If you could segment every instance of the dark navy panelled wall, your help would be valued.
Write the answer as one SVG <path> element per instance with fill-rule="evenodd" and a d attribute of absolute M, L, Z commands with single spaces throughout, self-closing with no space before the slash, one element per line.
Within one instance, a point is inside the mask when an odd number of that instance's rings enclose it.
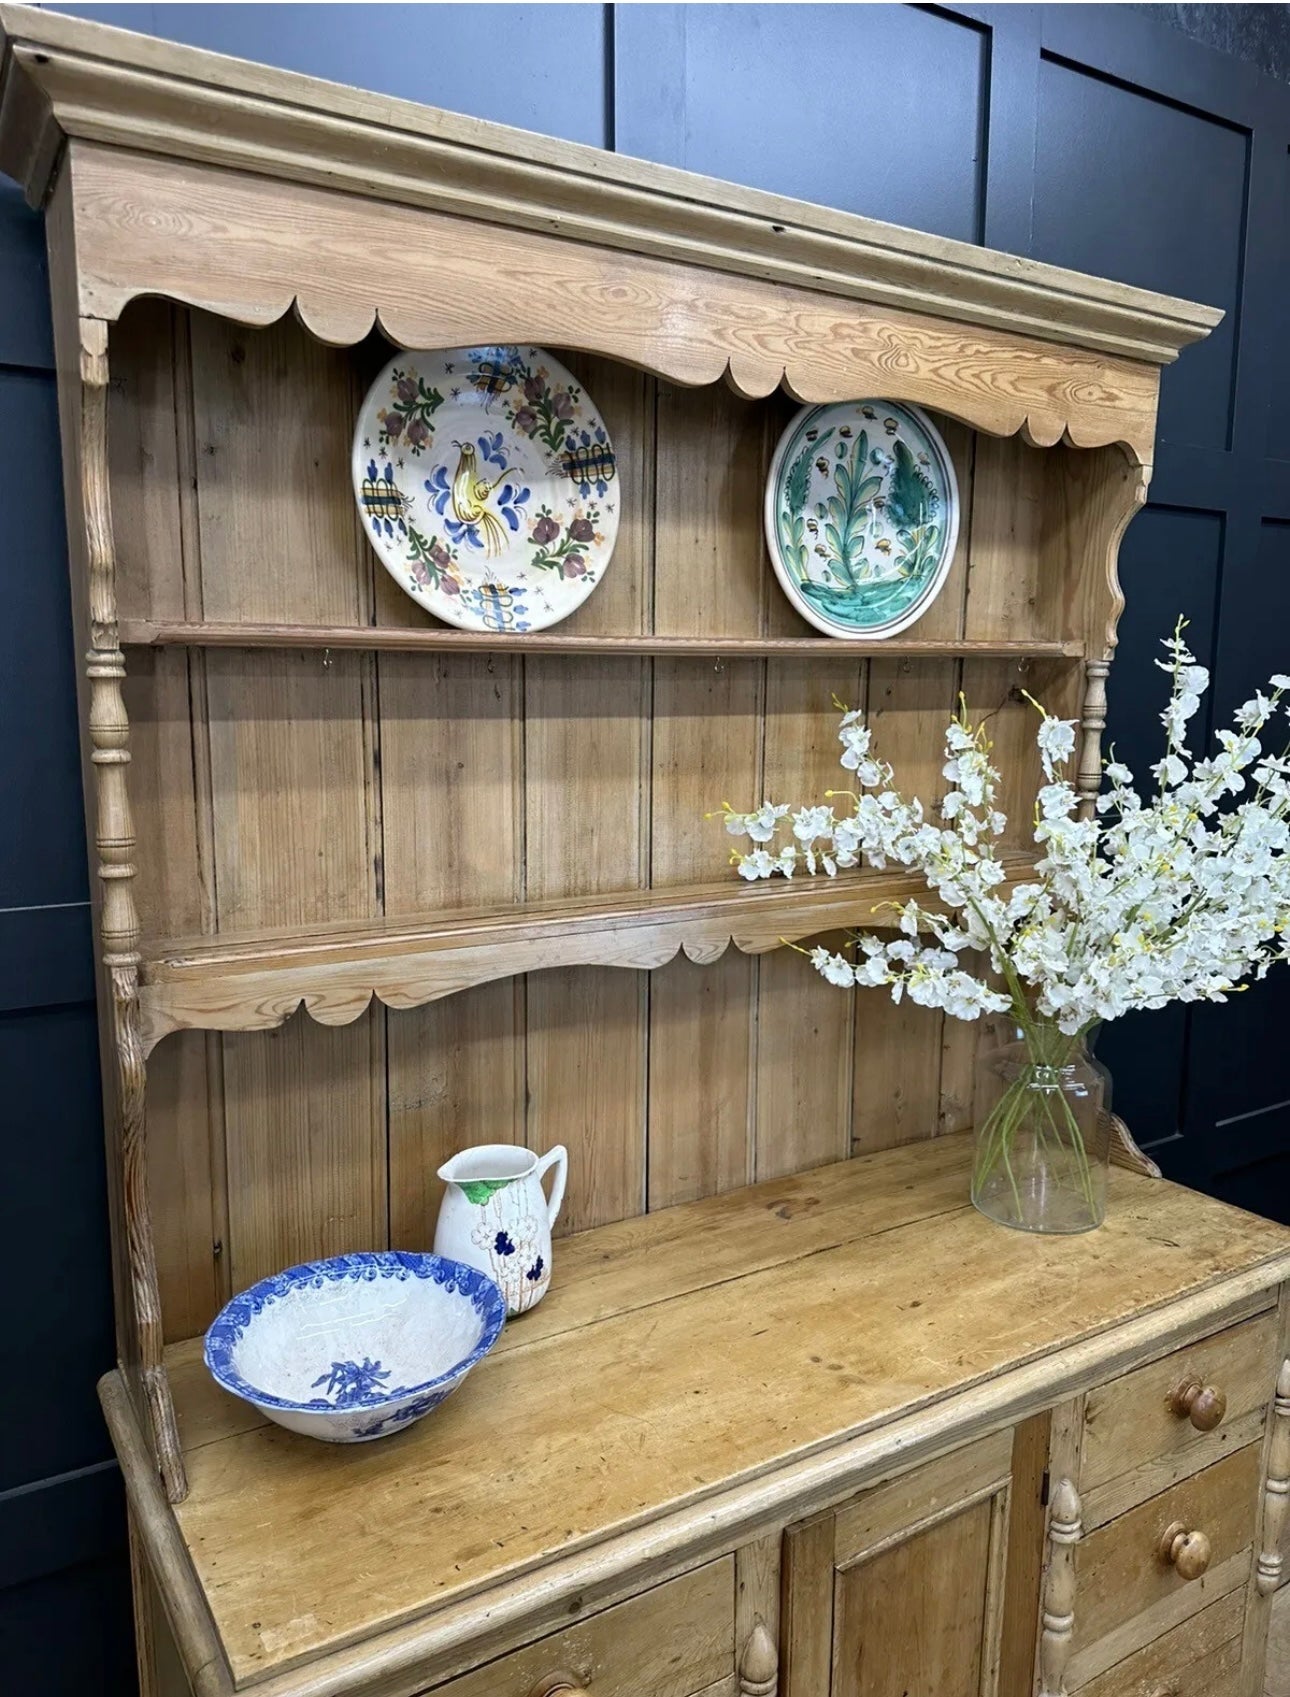
<path fill-rule="evenodd" d="M 1190 29 L 1212 26 L 1268 63 L 1290 63 L 1290 22 L 1281 8 L 1079 6 L 621 5 L 118 5 L 60 10 L 606 147 L 1203 300 L 1226 309 L 1224 325 L 1165 375 L 1158 464 L 1150 508 L 1131 525 L 1121 558 L 1128 603 L 1112 685 L 1111 736 L 1134 765 L 1150 759 L 1160 692 L 1153 645 L 1181 610 L 1191 618 L 1194 646 L 1214 666 L 1220 710 L 1273 669 L 1290 669 L 1290 84 L 1183 37 L 1164 17 L 1185 12 Z M 112 1357 L 98 1076 L 54 384 L 40 221 L 7 184 L 0 192 L 0 902 L 0 1237 L 25 1289 L 6 1317 L 9 1367 L 0 1399 L 0 1686 L 6 1697 L 122 1697 L 133 1690 L 123 1508 L 92 1386 Z M 1290 973 L 1217 1008 L 1124 1020 L 1103 1042 L 1122 1112 L 1172 1175 L 1290 1220 Z"/>

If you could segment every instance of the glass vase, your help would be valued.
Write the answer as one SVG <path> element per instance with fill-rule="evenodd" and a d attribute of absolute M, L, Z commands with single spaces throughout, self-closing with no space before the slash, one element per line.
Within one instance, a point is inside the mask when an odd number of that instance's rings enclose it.
<path fill-rule="evenodd" d="M 1068 1037 L 1049 1021 L 1031 1020 L 1023 1027 L 1011 1021 L 996 1029 L 977 1061 L 975 1153 L 971 1199 L 979 1211 L 999 1223 L 1036 1233 L 1070 1234 L 1095 1229 L 1104 1220 L 1110 1139 L 1109 1117 L 1104 1111 L 1106 1073 L 1093 1061 L 1083 1037 Z"/>

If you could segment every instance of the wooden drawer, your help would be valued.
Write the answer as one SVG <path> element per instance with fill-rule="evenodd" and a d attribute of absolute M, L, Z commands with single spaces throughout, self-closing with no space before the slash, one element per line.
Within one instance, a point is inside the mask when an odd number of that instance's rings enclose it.
<path fill-rule="evenodd" d="M 1080 1688 L 1075 1697 L 1237 1697 L 1242 1647 L 1244 1592 L 1238 1589 L 1142 1648 Z"/>
<path fill-rule="evenodd" d="M 1260 1437 L 1262 1412 L 1274 1392 L 1277 1341 L 1275 1312 L 1271 1310 L 1138 1369 L 1088 1394 L 1086 1398 L 1080 1484 L 1087 1524 L 1095 1524 L 1165 1488 L 1184 1473 L 1193 1471 Z M 1178 1394 L 1190 1385 L 1201 1389 L 1188 1415 Z M 1107 1488 L 1111 1480 L 1123 1481 L 1116 1491 Z"/>
<path fill-rule="evenodd" d="M 608 1609 L 436 1688 L 433 1697 L 527 1697 L 546 1688 L 553 1675 L 563 1674 L 592 1697 L 708 1697 L 724 1697 L 734 1689 L 735 1651 L 735 1558 L 726 1557 Z"/>
<path fill-rule="evenodd" d="M 1075 1629 L 1070 1683 L 1072 1690 L 1240 1586 L 1248 1577 L 1258 1501 L 1261 1446 L 1255 1443 L 1171 1487 L 1086 1536 L 1076 1547 Z M 1209 1562 L 1203 1574 L 1188 1578 L 1158 1554 L 1162 1535 L 1175 1524 L 1204 1534 L 1209 1543 Z"/>

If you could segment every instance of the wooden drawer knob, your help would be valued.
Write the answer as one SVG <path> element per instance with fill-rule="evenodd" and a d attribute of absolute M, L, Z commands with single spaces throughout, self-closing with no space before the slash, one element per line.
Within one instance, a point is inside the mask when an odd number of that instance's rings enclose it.
<path fill-rule="evenodd" d="M 529 1697 L 590 1697 L 576 1676 L 561 1670 L 552 1673 L 539 1680 L 531 1690 Z"/>
<path fill-rule="evenodd" d="M 1214 1386 L 1205 1385 L 1192 1375 L 1177 1386 L 1168 1399 L 1171 1410 L 1179 1419 L 1187 1419 L 1198 1432 L 1211 1432 L 1221 1423 L 1227 1411 L 1227 1399 L 1222 1390 Z"/>
<path fill-rule="evenodd" d="M 1210 1540 L 1203 1532 L 1188 1529 L 1182 1521 L 1174 1521 L 1166 1530 L 1160 1540 L 1158 1548 L 1159 1560 L 1168 1565 L 1172 1565 L 1182 1579 L 1189 1581 L 1201 1577 L 1209 1567 L 1212 1551 Z"/>

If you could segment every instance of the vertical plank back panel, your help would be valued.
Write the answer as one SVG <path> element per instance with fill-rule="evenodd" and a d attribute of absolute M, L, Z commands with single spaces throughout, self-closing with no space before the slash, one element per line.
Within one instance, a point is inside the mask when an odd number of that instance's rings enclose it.
<path fill-rule="evenodd" d="M 636 888 L 645 882 L 647 870 L 647 740 L 643 733 L 646 680 L 642 661 L 628 659 L 558 660 L 554 667 L 529 666 L 525 772 L 527 890 L 534 899 Z M 570 1184 L 560 1231 L 573 1231 L 639 1212 L 644 1207 L 647 983 L 643 975 L 584 966 L 531 975 L 526 986 L 526 1139 L 537 1150 L 562 1142 L 570 1152 Z"/>
<path fill-rule="evenodd" d="M 525 893 L 534 900 L 643 888 L 649 879 L 650 663 L 629 658 L 553 657 L 525 664 Z M 533 975 L 526 985 L 526 1139 L 537 1150 L 563 1142 L 570 1155 L 570 1184 L 559 1231 L 568 1232 L 640 1212 L 645 1207 L 648 983 L 641 974 L 577 967 Z M 584 356 L 570 356 L 572 367 L 596 400 L 615 443 L 619 471 L 606 501 L 621 503 L 619 536 L 611 569 L 577 616 L 600 632 L 634 633 L 649 629 L 653 556 L 655 383 L 628 368 Z"/>
<path fill-rule="evenodd" d="M 524 741 L 522 661 L 501 656 L 381 654 L 378 659 L 381 896 L 384 913 L 392 917 L 520 901 L 525 894 L 523 789 Z"/>
<path fill-rule="evenodd" d="M 971 1082 L 974 1046 L 964 1053 L 964 1026 L 908 1001 L 895 1005 L 883 991 L 859 991 L 854 999 L 854 1059 L 850 1149 L 856 1154 L 928 1137 L 961 1121 L 961 1102 Z M 944 728 L 957 709 L 962 680 L 962 664 L 955 661 L 878 659 L 869 664 L 868 720 L 883 758 L 890 762 L 903 792 L 933 808 L 946 789 L 942 773 Z M 975 561 L 978 452 L 976 435 L 956 420 L 938 416 L 932 421 L 942 433 L 954 464 L 960 504 L 958 537 L 953 561 L 940 595 L 917 625 L 918 635 L 952 642 L 965 634 L 969 588 Z M 989 489 L 981 501 L 985 534 L 997 495 Z M 978 568 L 987 575 L 1008 559 L 997 551 Z M 982 463 L 984 482 L 997 474 L 988 452 Z"/>
<path fill-rule="evenodd" d="M 384 1022 L 378 1009 L 370 1009 L 350 1026 L 318 1027 L 301 1012 L 261 1042 L 259 1034 L 232 1033 L 223 1040 L 223 1076 L 227 1138 L 228 1223 L 231 1286 L 235 1291 L 290 1264 L 386 1243 Z"/>
<path fill-rule="evenodd" d="M 255 334 L 199 313 L 190 322 L 195 551 L 202 610 L 207 619 L 304 617 L 358 623 L 371 617 L 371 574 L 348 491 L 349 452 L 359 387 L 352 355 L 320 346 L 290 319 Z M 205 656 L 206 714 L 214 841 L 213 881 L 218 926 L 228 930 L 372 917 L 380 911 L 381 828 L 373 656 L 229 651 Z M 384 1021 L 378 1010 L 337 1031 L 298 1018 L 266 1045 L 235 1036 L 224 1038 L 221 1079 L 230 1285 L 234 1290 L 292 1261 L 387 1242 Z"/>
<path fill-rule="evenodd" d="M 855 995 L 856 1053 L 852 1145 L 856 1153 L 916 1140 L 936 1134 L 940 1104 L 943 1015 L 905 1000 L 895 1005 L 884 991 L 861 990 Z M 906 796 L 920 798 L 931 812 L 946 788 L 942 772 L 944 727 L 953 709 L 958 677 L 953 661 L 906 659 L 871 661 L 867 721 L 873 728 L 876 745 L 894 769 L 896 781 Z"/>
<path fill-rule="evenodd" d="M 291 317 L 255 332 L 204 313 L 191 314 L 192 385 L 203 611 L 206 619 L 362 623 L 369 618 L 371 573 L 358 548 L 359 522 L 350 491 L 350 454 L 360 394 L 357 366 L 351 351 L 323 347 Z"/>
<path fill-rule="evenodd" d="M 700 965 L 681 954 L 649 976 L 648 1208 L 654 1209 L 736 1188 L 754 1178 L 756 1031 L 756 988 L 762 962 L 729 947 L 717 961 Z"/>
<path fill-rule="evenodd" d="M 1043 451 L 1031 448 L 1019 437 L 1001 438 L 982 435 L 977 438 L 970 528 L 968 597 L 965 635 L 977 639 L 1023 639 L 1051 634 L 1042 623 L 1048 605 L 1042 582 L 1042 543 L 1048 511 L 1046 458 Z"/>
<path fill-rule="evenodd" d="M 1025 835 L 1034 775 L 1032 690 L 1065 713 L 1078 706 L 1079 667 L 989 660 L 666 658 L 164 650 L 131 656 L 135 796 L 141 828 L 140 902 L 153 935 L 366 920 L 725 881 L 730 841 L 714 811 L 770 798 L 804 803 L 843 786 L 832 697 L 869 708 L 881 748 L 907 789 L 932 802 L 942 792 L 940 734 L 961 690 L 989 719 Z M 701 964 L 681 956 L 650 974 L 582 967 L 489 984 L 406 1013 L 373 1007 L 350 1027 L 326 1030 L 299 1016 L 275 1036 L 170 1039 L 154 1055 L 152 1169 L 169 1336 L 198 1331 L 228 1291 L 294 1259 L 384 1242 L 423 1248 L 432 1242 L 442 1160 L 470 1142 L 567 1143 L 572 1171 L 562 1230 L 582 1227 L 969 1122 L 975 1030 L 870 993 L 843 995 L 789 950 L 752 958 L 732 948 Z M 113 448 L 125 605 L 131 616 L 411 626 L 428 622 L 377 563 L 353 508 L 347 458 L 359 396 L 389 352 L 378 337 L 349 351 L 320 347 L 290 320 L 257 332 L 152 303 L 127 314 L 119 338 Z M 756 637 L 810 634 L 774 579 L 762 535 L 762 490 L 771 451 L 795 405 L 783 395 L 748 403 L 722 386 L 685 390 L 598 358 L 562 354 L 607 418 L 619 455 L 620 534 L 612 568 L 568 630 Z M 1039 451 L 937 418 L 955 461 L 962 503 L 959 545 L 944 592 L 918 625 L 919 638 L 944 641 L 1063 634 L 1084 607 L 1059 586 L 1072 566 L 1062 527 L 1099 497 L 1099 469 L 1075 455 L 1069 478 Z"/>
<path fill-rule="evenodd" d="M 645 1211 L 648 976 L 604 967 L 581 967 L 530 975 L 527 987 L 527 1142 L 538 1151 L 563 1143 L 569 1152 L 569 1187 L 557 1231 L 561 1235 Z"/>
<path fill-rule="evenodd" d="M 523 661 L 500 656 L 444 655 L 426 666 L 421 656 L 385 652 L 377 657 L 378 736 L 382 831 L 381 892 L 388 917 L 520 900 L 524 895 L 523 812 Z M 458 1148 L 472 1141 L 523 1141 L 523 983 L 502 982 L 401 1013 L 377 1013 L 385 1021 L 390 1232 L 393 1246 L 420 1251 L 431 1248 L 440 1189 L 436 1169 Z M 427 621 L 369 551 L 377 624 L 406 624 L 410 618 Z M 363 373 L 369 380 L 389 352 L 373 347 Z"/>
<path fill-rule="evenodd" d="M 113 331 L 109 434 L 121 613 L 184 618 L 191 604 L 186 578 L 184 495 L 187 382 L 187 316 L 159 301 L 140 301 Z M 144 933 L 196 933 L 213 927 L 213 885 L 200 791 L 204 726 L 204 658 L 181 649 L 132 653 L 123 693 L 132 729 L 131 798 L 151 852 L 139 853 L 136 892 Z M 149 1179 L 166 1338 L 184 1338 L 204 1328 L 225 1296 L 223 1141 L 218 1039 L 192 1031 L 161 1047 L 148 1067 Z"/>
<path fill-rule="evenodd" d="M 657 410 L 654 629 L 663 634 L 678 632 L 760 634 L 765 618 L 766 572 L 760 523 L 760 492 L 768 452 L 764 418 L 721 385 L 697 392 L 660 384 Z M 756 1100 L 757 985 L 762 962 L 729 949 L 715 967 L 698 966 L 681 956 L 652 975 L 650 986 L 649 1206 L 657 1207 L 745 1182 L 753 1171 Z M 760 799 L 765 666 L 760 660 L 725 662 L 696 660 L 654 661 L 651 880 L 655 887 L 707 882 L 726 857 L 728 840 L 712 814 L 728 796 L 736 807 Z"/>
<path fill-rule="evenodd" d="M 526 1135 L 525 1082 L 525 980 L 519 977 L 480 986 L 413 1010 L 386 1013 L 387 1046 L 390 1236 L 394 1248 L 418 1251 L 431 1249 L 442 1190 L 436 1171 L 457 1150 L 478 1142 L 523 1143 Z"/>
<path fill-rule="evenodd" d="M 359 388 L 349 352 L 322 348 L 291 319 L 254 334 L 203 313 L 191 320 L 192 386 L 201 602 L 206 619 L 298 619 L 361 623 L 369 617 L 371 578 L 348 491 L 350 446 Z M 206 657 L 212 788 L 219 824 L 215 878 L 221 928 L 238 929 L 372 916 L 377 911 L 373 765 L 372 658 L 365 655 L 250 654 L 231 650 Z"/>
<path fill-rule="evenodd" d="M 392 917 L 522 899 L 524 893 L 523 736 L 523 661 L 499 656 L 446 655 L 426 665 L 423 656 L 384 653 L 379 658 L 383 879 L 384 911 Z M 387 1040 L 389 1184 L 392 1240 L 396 1248 L 430 1248 L 440 1191 L 436 1170 L 454 1151 L 473 1142 L 524 1142 L 524 986 L 517 980 L 488 985 L 409 1011 L 384 1013 Z"/>
<path fill-rule="evenodd" d="M 181 397 L 178 390 L 176 365 L 186 348 L 188 318 L 166 303 L 152 300 L 137 302 L 113 330 L 110 345 L 112 375 L 109 424 L 109 444 L 114 526 L 118 560 L 118 604 L 120 617 L 166 617 L 182 619 L 186 614 L 179 459 Z"/>
<path fill-rule="evenodd" d="M 844 1157 L 848 1153 L 853 1061 L 854 997 L 825 982 L 796 951 L 779 950 L 760 958 L 758 1013 L 756 1177 L 767 1178 Z M 844 659 L 821 662 L 776 659 L 769 661 L 764 746 L 765 794 L 774 800 L 802 804 L 822 801 L 828 788 L 845 788 L 849 777 L 839 765 L 834 700 L 863 706 L 866 667 Z M 830 947 L 841 946 L 843 937 L 819 938 Z"/>
<path fill-rule="evenodd" d="M 149 613 L 184 619 L 187 605 L 179 437 L 180 398 L 175 363 L 186 347 L 186 336 L 177 340 L 176 311 L 160 301 L 139 302 L 114 331 L 110 350 L 114 375 L 110 397 L 109 444 L 121 616 Z M 145 816 L 161 824 L 156 852 L 141 856 L 135 892 L 144 932 L 181 934 L 205 929 L 210 893 L 198 837 L 189 653 L 160 650 L 133 655 L 126 682 L 126 702 L 133 733 L 132 801 Z"/>

